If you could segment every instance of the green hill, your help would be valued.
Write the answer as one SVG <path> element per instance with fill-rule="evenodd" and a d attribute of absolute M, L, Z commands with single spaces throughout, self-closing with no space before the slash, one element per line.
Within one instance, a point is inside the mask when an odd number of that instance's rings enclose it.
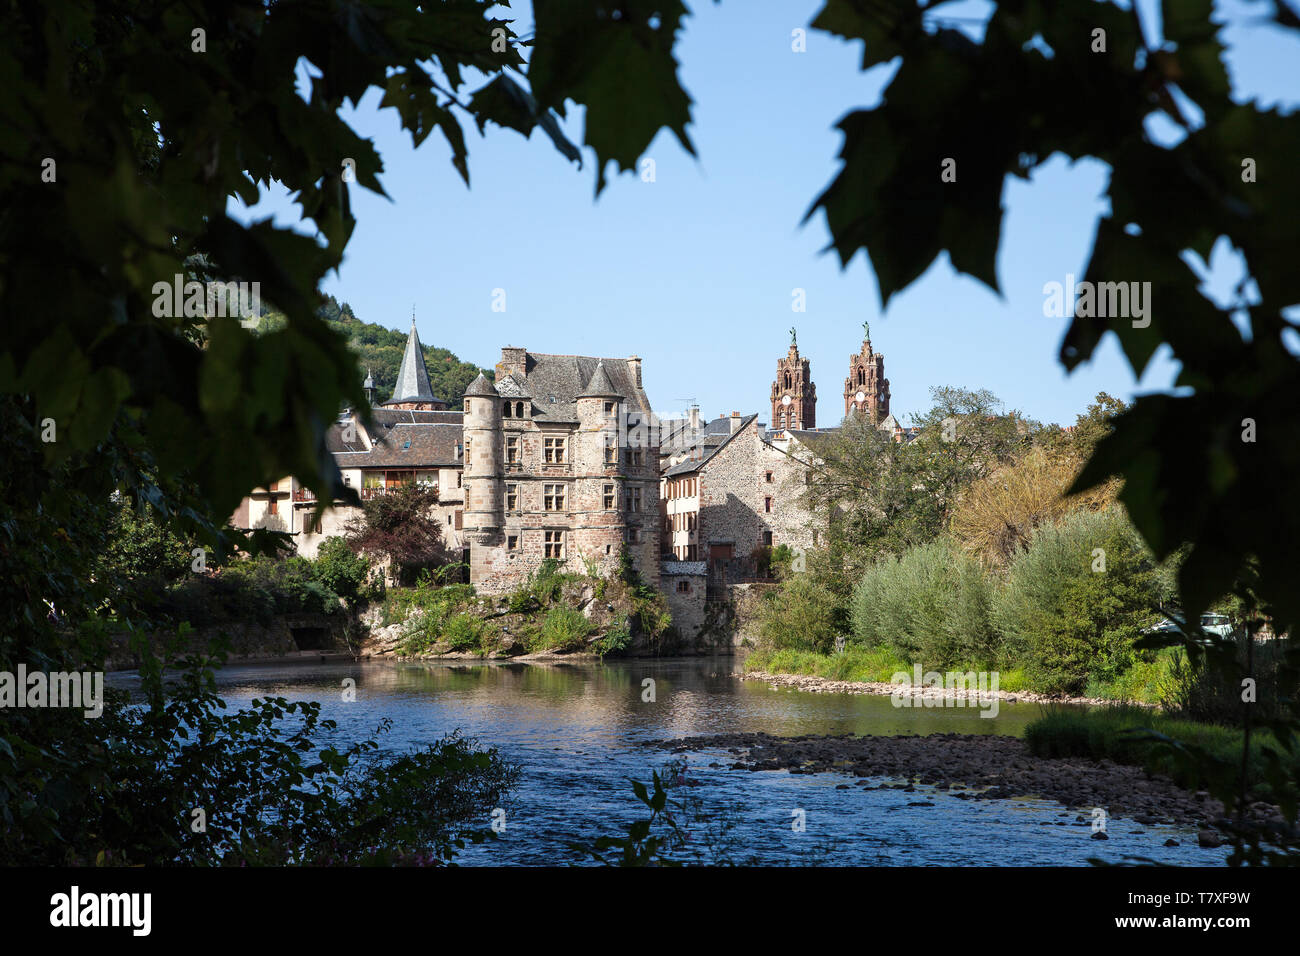
<path fill-rule="evenodd" d="M 387 328 L 381 325 L 363 321 L 356 317 L 347 303 L 339 303 L 332 295 L 320 311 L 323 317 L 348 338 L 348 344 L 358 358 L 359 377 L 364 378 L 367 368 L 371 371 L 377 391 L 377 402 L 383 402 L 391 397 L 407 337 L 407 332 Z M 422 343 L 428 374 L 434 394 L 448 402 L 448 408 L 458 408 L 466 388 L 480 372 L 493 380 L 494 371 L 461 360 L 449 350 Z M 284 319 L 276 313 L 268 312 L 262 316 L 261 329 L 273 328 Z"/>

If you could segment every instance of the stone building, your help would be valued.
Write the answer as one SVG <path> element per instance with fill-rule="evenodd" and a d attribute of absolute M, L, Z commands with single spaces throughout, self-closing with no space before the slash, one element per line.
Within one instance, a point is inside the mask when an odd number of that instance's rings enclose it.
<path fill-rule="evenodd" d="M 620 549 L 625 546 L 646 583 L 658 585 L 658 449 L 652 429 L 641 427 L 652 419 L 650 404 L 643 388 L 640 358 L 611 359 L 532 353 L 522 348 L 506 347 L 496 368 L 496 385 L 481 376 L 472 383 L 464 397 L 465 477 L 465 532 L 470 543 L 470 582 L 486 593 L 512 590 L 550 557 L 578 571 L 590 567 L 603 576 L 617 572 Z"/>
<path fill-rule="evenodd" d="M 792 329 L 792 340 L 787 355 L 777 362 L 777 374 L 770 391 L 772 428 L 777 431 L 787 429 L 811 429 L 816 427 L 816 387 L 812 380 L 809 360 L 800 356 Z"/>
<path fill-rule="evenodd" d="M 716 585 L 758 576 L 767 550 L 784 544 L 801 554 L 812 542 L 799 497 L 808 475 L 803 459 L 789 450 L 790 438 L 780 447 L 755 416 L 733 416 L 706 427 L 704 440 L 696 451 L 664 469 L 661 485 L 661 554 L 664 561 L 706 562 L 710 582 Z M 716 424 L 725 424 L 727 432 L 718 442 L 708 441 L 719 434 Z"/>
<path fill-rule="evenodd" d="M 852 414 L 866 414 L 873 424 L 878 424 L 890 416 L 890 392 L 889 381 L 884 375 L 884 355 L 873 351 L 869 335 L 869 328 L 864 327 L 866 333 L 859 353 L 850 356 L 849 374 L 845 381 L 844 396 L 845 418 Z"/>
<path fill-rule="evenodd" d="M 462 413 L 446 410 L 447 402 L 433 395 L 418 335 L 413 321 L 391 399 L 377 405 L 372 378 L 368 375 L 364 385 L 372 404 L 372 424 L 368 426 L 354 410 L 346 410 L 326 433 L 326 444 L 342 474 L 343 484 L 356 489 L 363 501 L 412 481 L 438 490 L 438 501 L 433 514 L 441 527 L 444 547 L 460 560 L 467 545 L 462 528 Z M 231 520 L 234 526 L 247 529 L 263 527 L 291 533 L 299 555 L 314 558 L 323 539 L 344 534 L 348 522 L 361 515 L 361 508 L 336 502 L 316 516 L 317 501 L 313 492 L 291 476 L 255 490 L 243 500 Z"/>

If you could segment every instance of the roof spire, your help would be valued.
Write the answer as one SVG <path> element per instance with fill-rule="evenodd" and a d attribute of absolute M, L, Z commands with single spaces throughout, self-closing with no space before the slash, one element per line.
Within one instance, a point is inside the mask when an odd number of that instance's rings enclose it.
<path fill-rule="evenodd" d="M 389 403 L 404 402 L 430 402 L 435 400 L 431 387 L 422 349 L 416 328 L 413 314 L 411 328 L 398 372 L 394 391 Z"/>

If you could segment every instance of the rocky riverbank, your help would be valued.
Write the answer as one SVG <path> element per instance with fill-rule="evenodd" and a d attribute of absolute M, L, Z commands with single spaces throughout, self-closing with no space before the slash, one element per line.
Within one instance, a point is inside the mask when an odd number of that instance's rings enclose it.
<path fill-rule="evenodd" d="M 1199 828 L 1201 845 L 1216 846 L 1222 842 L 1217 830 L 1229 827 L 1222 804 L 1204 791 L 1188 792 L 1164 777 L 1148 775 L 1142 768 L 1082 758 L 1043 759 L 1032 755 L 1022 740 L 1010 736 L 939 734 L 924 736 L 807 736 L 781 738 L 759 733 L 735 733 L 650 742 L 646 745 L 677 753 L 723 748 L 736 758 L 729 769 L 748 772 L 781 770 L 801 774 L 833 772 L 860 778 L 840 788 L 891 789 L 921 793 L 917 787 L 931 787 L 960 799 L 981 800 L 1001 798 L 1034 797 L 1050 799 L 1079 812 L 1075 822 L 1091 821 L 1094 807 L 1104 809 L 1108 817 L 1126 817 L 1141 825 L 1166 824 Z M 1277 807 L 1256 802 L 1247 813 L 1252 825 L 1276 828 L 1286 826 Z"/>
<path fill-rule="evenodd" d="M 900 692 L 925 706 L 941 706 L 944 700 L 967 696 L 964 691 L 930 686 L 906 686 L 884 682 L 867 682 L 839 681 L 812 675 L 783 674 L 760 671 L 736 672 L 735 677 L 745 680 L 764 682 L 775 687 L 785 687 L 813 693 L 846 693 L 890 696 Z M 1049 696 L 1028 691 L 989 691 L 980 691 L 981 698 L 993 698 L 1012 703 L 1016 702 L 1097 705 L 1105 705 L 1115 702 L 1098 698 L 1059 696 Z M 1150 706 L 1138 703 L 1131 706 Z"/>

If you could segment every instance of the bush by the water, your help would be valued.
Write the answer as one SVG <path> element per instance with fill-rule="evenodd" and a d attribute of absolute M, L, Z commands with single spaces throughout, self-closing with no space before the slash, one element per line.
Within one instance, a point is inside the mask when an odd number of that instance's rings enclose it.
<path fill-rule="evenodd" d="M 1046 693 L 1079 693 L 1091 677 L 1104 682 L 1118 677 L 1138 659 L 1132 646 L 1144 627 L 1155 622 L 1158 587 L 1154 566 L 1131 524 L 1118 508 L 1099 513 L 1077 512 L 1034 533 L 1029 549 L 1012 563 L 1006 583 L 993 602 L 993 622 L 1003 638 L 1007 655 L 1024 661 L 1032 686 Z"/>
<path fill-rule="evenodd" d="M 832 650 L 840 633 L 838 597 L 821 580 L 810 573 L 794 573 L 785 579 L 778 588 L 771 588 L 758 601 L 756 624 L 760 647 L 772 650 L 790 650 L 813 651 L 825 654 Z"/>
<path fill-rule="evenodd" d="M 900 559 L 884 559 L 865 571 L 854 592 L 851 614 L 855 638 L 869 647 L 889 646 L 905 660 L 920 663 L 927 667 L 941 667 L 970 662 L 994 663 L 1000 658 L 998 638 L 991 624 L 992 586 L 980 563 L 943 539 L 907 551 Z"/>

